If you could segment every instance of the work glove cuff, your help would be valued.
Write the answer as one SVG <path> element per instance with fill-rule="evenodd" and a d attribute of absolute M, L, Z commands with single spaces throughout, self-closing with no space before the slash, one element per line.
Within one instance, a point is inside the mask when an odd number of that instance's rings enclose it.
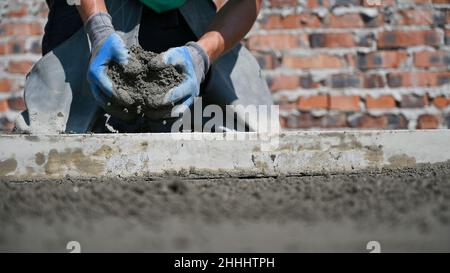
<path fill-rule="evenodd" d="M 91 43 L 91 48 L 93 51 L 100 46 L 103 41 L 113 33 L 115 32 L 112 22 L 112 17 L 106 13 L 101 12 L 93 15 L 86 21 L 85 26 L 85 30 L 88 36 Z"/>
<path fill-rule="evenodd" d="M 198 43 L 194 42 L 188 42 L 186 45 L 193 60 L 195 70 L 197 77 L 197 79 L 199 83 L 203 82 L 210 67 L 210 60 L 208 55 L 205 51 Z"/>

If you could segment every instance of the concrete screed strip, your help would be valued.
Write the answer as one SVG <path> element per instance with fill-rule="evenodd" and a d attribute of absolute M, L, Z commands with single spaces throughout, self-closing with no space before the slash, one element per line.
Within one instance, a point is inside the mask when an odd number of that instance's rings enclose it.
<path fill-rule="evenodd" d="M 176 175 L 194 177 L 217 177 L 232 176 L 236 177 L 317 174 L 341 172 L 354 172 L 385 167 L 411 167 L 421 163 L 436 163 L 450 160 L 450 130 L 439 130 L 369 131 L 291 131 L 273 135 L 250 133 L 226 133 L 138 134 L 81 135 L 0 135 L 0 176 L 14 179 L 76 177 L 124 176 L 153 176 Z"/>

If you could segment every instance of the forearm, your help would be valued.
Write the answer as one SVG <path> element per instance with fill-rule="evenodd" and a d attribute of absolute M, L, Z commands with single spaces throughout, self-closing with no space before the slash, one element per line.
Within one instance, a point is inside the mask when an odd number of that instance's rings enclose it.
<path fill-rule="evenodd" d="M 219 11 L 210 26 L 207 32 L 199 39 L 198 44 L 206 51 L 212 63 L 214 61 L 241 41 L 251 28 L 256 20 L 262 4 L 262 0 L 229 0 Z"/>
<path fill-rule="evenodd" d="M 107 13 L 107 9 L 104 0 L 80 0 L 80 5 L 77 5 L 77 8 L 84 23 L 93 15 L 100 12 L 104 12 Z"/>
<path fill-rule="evenodd" d="M 114 32 L 114 28 L 112 24 L 112 19 L 108 12 L 105 4 L 105 0 L 80 0 L 80 4 L 76 6 L 85 26 L 85 30 L 88 36 L 91 43 L 91 47 L 94 49 L 95 48 L 110 35 Z"/>

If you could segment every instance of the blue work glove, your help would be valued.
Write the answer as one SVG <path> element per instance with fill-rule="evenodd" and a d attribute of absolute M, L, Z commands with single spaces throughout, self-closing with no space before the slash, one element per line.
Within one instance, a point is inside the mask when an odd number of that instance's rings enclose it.
<path fill-rule="evenodd" d="M 184 46 L 170 49 L 162 54 L 162 59 L 165 64 L 173 65 L 183 73 L 184 77 L 184 81 L 178 86 L 170 90 L 166 95 L 164 100 L 164 104 L 171 104 L 175 105 L 172 111 L 172 116 L 177 117 L 193 104 L 195 98 L 199 95 L 201 82 L 203 82 L 210 66 L 210 61 L 208 56 L 201 46 L 194 42 L 189 42 Z"/>
<path fill-rule="evenodd" d="M 128 51 L 123 40 L 115 31 L 112 24 L 112 20 L 109 14 L 103 13 L 97 13 L 88 19 L 86 23 L 85 28 L 91 42 L 91 48 L 92 48 L 90 65 L 89 66 L 87 78 L 94 96 L 101 106 L 105 107 L 107 103 L 114 95 L 113 85 L 106 73 L 106 68 L 110 61 L 114 61 L 120 64 L 127 64 L 128 60 Z"/>

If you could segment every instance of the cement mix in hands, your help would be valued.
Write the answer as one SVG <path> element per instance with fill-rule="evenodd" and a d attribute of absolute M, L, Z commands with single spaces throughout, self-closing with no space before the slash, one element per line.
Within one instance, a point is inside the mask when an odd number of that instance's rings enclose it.
<path fill-rule="evenodd" d="M 106 107 L 107 112 L 120 118 L 127 119 L 145 116 L 150 119 L 159 117 L 156 113 L 172 108 L 172 105 L 167 105 L 163 104 L 163 100 L 168 91 L 177 86 L 182 82 L 183 76 L 174 66 L 164 64 L 161 59 L 161 56 L 152 52 L 146 51 L 139 46 L 131 46 L 129 54 L 129 60 L 127 65 L 121 65 L 114 62 L 110 63 L 107 69 L 107 74 L 113 82 L 113 86 L 116 97 L 111 100 Z"/>

